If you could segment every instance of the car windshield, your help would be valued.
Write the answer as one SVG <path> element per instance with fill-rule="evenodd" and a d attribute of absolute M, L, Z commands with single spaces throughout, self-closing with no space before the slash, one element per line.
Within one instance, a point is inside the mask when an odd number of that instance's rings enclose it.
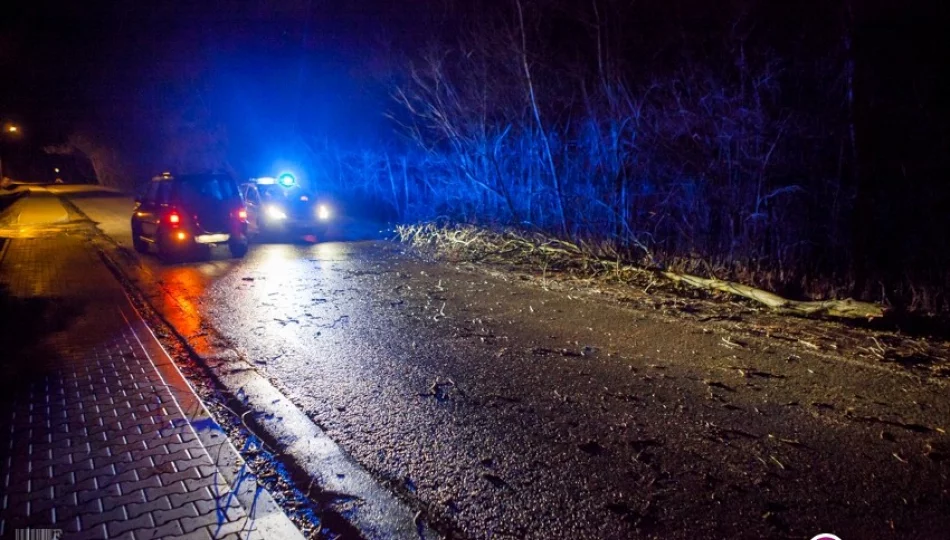
<path fill-rule="evenodd" d="M 309 194 L 305 192 L 301 189 L 296 187 L 292 188 L 285 188 L 275 185 L 262 185 L 259 189 L 261 196 L 264 201 L 277 202 L 292 202 L 309 199 Z"/>
<path fill-rule="evenodd" d="M 228 175 L 195 175 L 177 177 L 179 194 L 185 202 L 225 201 L 239 197 L 236 184 Z"/>

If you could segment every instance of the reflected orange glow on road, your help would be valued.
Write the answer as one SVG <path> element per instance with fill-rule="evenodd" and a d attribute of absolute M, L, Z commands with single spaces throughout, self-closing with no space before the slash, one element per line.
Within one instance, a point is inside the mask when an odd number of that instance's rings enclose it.
<path fill-rule="evenodd" d="M 198 354 L 203 354 L 211 350 L 202 322 L 200 303 L 205 294 L 210 275 L 217 272 L 209 272 L 208 264 L 197 267 L 188 266 L 166 267 L 162 273 L 163 288 L 165 293 L 161 299 L 162 305 L 161 311 L 179 334 L 187 338 L 190 344 Z"/>
<path fill-rule="evenodd" d="M 275 340 L 285 343 L 297 343 L 301 338 L 301 331 L 308 335 L 317 327 L 324 331 L 344 314 L 323 302 L 330 292 L 352 286 L 333 266 L 333 262 L 348 257 L 340 243 L 325 243 L 302 248 L 288 244 L 259 245 L 248 258 L 243 260 L 215 260 L 177 265 L 145 265 L 140 268 L 143 280 L 160 284 L 161 295 L 152 295 L 153 305 L 198 354 L 213 356 L 219 348 L 213 344 L 214 331 L 206 322 L 210 312 L 214 312 L 213 298 L 222 292 L 216 288 L 223 282 L 225 287 L 235 287 L 233 271 L 240 270 L 239 288 L 251 291 L 250 302 L 244 306 L 249 318 L 260 317 L 262 323 L 255 334 L 263 340 Z"/>

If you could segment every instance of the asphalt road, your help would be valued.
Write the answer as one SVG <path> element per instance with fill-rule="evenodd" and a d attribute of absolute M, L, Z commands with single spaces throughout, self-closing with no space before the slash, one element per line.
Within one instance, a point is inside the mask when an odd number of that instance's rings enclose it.
<path fill-rule="evenodd" d="M 232 340 L 287 396 L 372 474 L 403 497 L 421 500 L 438 526 L 462 538 L 810 538 L 824 531 L 844 538 L 946 538 L 950 527 L 950 404 L 946 384 L 909 376 L 898 367 L 878 366 L 845 353 L 822 352 L 765 337 L 727 335 L 716 323 L 640 310 L 586 291 L 547 290 L 542 284 L 468 265 L 459 266 L 421 261 L 385 241 L 331 242 L 308 245 L 255 245 L 244 260 L 232 260 L 223 249 L 210 261 L 166 266 L 150 255 L 142 259 L 153 275 L 193 310 L 195 316 Z M 81 194 L 71 200 L 130 252 L 129 199 Z"/>

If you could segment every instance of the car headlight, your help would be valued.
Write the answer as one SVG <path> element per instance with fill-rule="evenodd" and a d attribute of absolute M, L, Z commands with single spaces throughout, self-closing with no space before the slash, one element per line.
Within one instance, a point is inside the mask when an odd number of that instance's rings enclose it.
<path fill-rule="evenodd" d="M 266 215 L 269 219 L 276 220 L 283 220 L 287 218 L 287 214 L 279 207 L 275 205 L 268 205 L 265 209 Z"/>
<path fill-rule="evenodd" d="M 318 219 L 324 221 L 330 219 L 331 212 L 328 206 L 324 204 L 320 204 L 317 208 L 317 215 Z"/>

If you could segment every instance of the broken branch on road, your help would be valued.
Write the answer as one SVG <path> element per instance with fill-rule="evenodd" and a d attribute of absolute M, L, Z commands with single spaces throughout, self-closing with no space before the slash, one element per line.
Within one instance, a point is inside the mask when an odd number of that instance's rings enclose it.
<path fill-rule="evenodd" d="M 771 292 L 736 282 L 672 271 L 659 265 L 645 248 L 645 264 L 636 264 L 625 261 L 616 253 L 604 252 L 605 247 L 582 242 L 570 242 L 536 232 L 531 233 L 511 229 L 496 231 L 472 225 L 442 225 L 430 222 L 395 227 L 399 240 L 419 248 L 428 250 L 452 260 L 464 260 L 503 264 L 520 264 L 543 269 L 545 276 L 548 269 L 565 271 L 576 276 L 591 278 L 605 278 L 647 283 L 642 290 L 645 295 L 661 277 L 671 283 L 684 284 L 697 289 L 722 292 L 752 300 L 778 313 L 809 318 L 831 318 L 872 320 L 885 316 L 885 309 L 877 304 L 858 301 L 849 298 L 814 301 L 800 301 L 787 299 Z"/>

